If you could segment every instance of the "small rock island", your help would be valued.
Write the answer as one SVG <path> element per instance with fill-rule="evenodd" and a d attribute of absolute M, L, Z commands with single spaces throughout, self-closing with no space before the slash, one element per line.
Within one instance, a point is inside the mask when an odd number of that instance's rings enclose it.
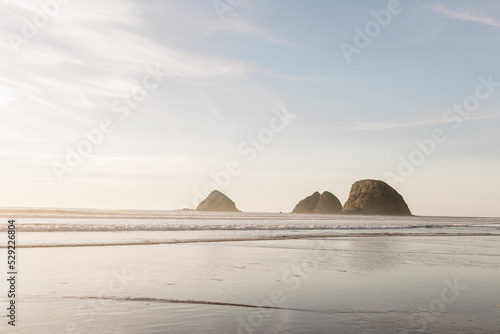
<path fill-rule="evenodd" d="M 323 214 L 336 214 L 340 213 L 342 209 L 342 205 L 336 196 L 329 192 L 326 191 L 321 194 L 318 192 L 313 193 L 312 195 L 304 199 L 297 204 L 292 213 L 300 213 Z"/>
<path fill-rule="evenodd" d="M 228 197 L 224 194 L 217 190 L 214 190 L 209 194 L 207 198 L 200 203 L 195 211 L 202 211 L 223 212 L 242 212 L 237 209 L 235 203 Z"/>
<path fill-rule="evenodd" d="M 348 199 L 344 205 L 341 214 L 362 215 L 381 215 L 404 216 L 410 216 L 412 215 L 403 197 L 393 188 L 383 181 L 377 180 L 370 180 L 368 179 L 355 182 L 352 186 Z"/>

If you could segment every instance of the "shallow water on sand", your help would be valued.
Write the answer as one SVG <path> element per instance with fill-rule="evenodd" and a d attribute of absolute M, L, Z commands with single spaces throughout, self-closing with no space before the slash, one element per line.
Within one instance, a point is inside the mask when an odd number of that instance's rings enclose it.
<path fill-rule="evenodd" d="M 46 218 L 47 214 L 17 219 L 19 244 L 31 248 L 19 248 L 18 322 L 15 329 L 6 326 L 6 321 L 0 324 L 0 330 L 15 333 L 350 333 L 439 333 L 474 332 L 500 333 L 500 248 L 500 219 L 443 218 L 413 217 L 407 218 L 310 216 L 306 215 L 162 213 L 154 212 L 156 218 L 124 217 L 114 213 L 105 218 L 70 216 L 65 212 L 62 218 Z M 4 296 L 0 301 L 4 305 L 7 300 Z M 5 258 L 4 247 L 0 253 Z"/>

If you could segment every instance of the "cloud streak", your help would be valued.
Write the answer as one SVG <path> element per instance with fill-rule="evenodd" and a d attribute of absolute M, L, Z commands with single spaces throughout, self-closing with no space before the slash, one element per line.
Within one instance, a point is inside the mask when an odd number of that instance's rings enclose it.
<path fill-rule="evenodd" d="M 469 10 L 464 10 L 460 11 L 449 8 L 442 5 L 437 5 L 433 7 L 434 11 L 439 13 L 445 16 L 467 22 L 473 22 L 482 24 L 497 28 L 500 28 L 500 21 L 492 17 Z"/>
<path fill-rule="evenodd" d="M 365 122 L 355 121 L 355 125 L 351 126 L 351 130 L 359 131 L 376 130 L 385 130 L 405 128 L 413 128 L 422 126 L 426 126 L 446 124 L 455 123 L 455 121 L 447 121 L 440 119 L 432 119 L 430 120 L 425 120 L 405 123 L 383 122 Z M 487 115 L 483 116 L 471 117 L 470 118 L 462 120 L 464 122 L 476 121 L 492 119 L 496 119 L 500 118 L 500 115 Z"/>
<path fill-rule="evenodd" d="M 13 131 L 7 136 L 19 140 L 41 133 L 29 131 L 30 127 L 24 120 L 37 120 L 43 126 L 52 119 L 54 124 L 61 124 L 61 133 L 67 135 L 66 127 L 88 126 L 107 112 L 113 99 L 122 97 L 139 84 L 147 66 L 161 65 L 168 78 L 183 78 L 195 80 L 205 80 L 216 77 L 245 77 L 245 65 L 231 60 L 202 56 L 165 45 L 143 37 L 135 32 L 142 23 L 140 2 L 111 0 L 104 3 L 94 0 L 83 2 L 71 2 L 61 9 L 48 25 L 40 29 L 37 35 L 19 47 L 19 54 L 15 53 L 7 39 L 0 40 L 0 47 L 4 50 L 0 55 L 0 90 L 0 104 L 4 112 L 0 119 L 4 125 L 24 122 L 25 128 L 9 127 Z M 21 1 L 1 10 L 7 11 L 7 19 L 0 23 L 0 33 L 5 36 L 12 32 L 22 37 L 23 18 L 29 20 L 40 8 L 37 1 Z"/>

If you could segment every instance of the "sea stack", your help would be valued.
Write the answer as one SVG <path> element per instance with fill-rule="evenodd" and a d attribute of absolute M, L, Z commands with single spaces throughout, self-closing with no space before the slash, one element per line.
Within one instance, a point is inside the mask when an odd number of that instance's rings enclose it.
<path fill-rule="evenodd" d="M 219 191 L 215 190 L 209 194 L 207 198 L 200 203 L 195 211 L 202 211 L 223 212 L 241 212 L 236 207 L 235 203 L 228 197 Z"/>
<path fill-rule="evenodd" d="M 362 180 L 354 183 L 351 188 L 348 200 L 344 205 L 341 214 L 370 215 L 382 215 L 405 216 L 410 216 L 412 215 L 406 203 L 401 195 L 393 188 L 383 181 L 377 180 Z"/>
<path fill-rule="evenodd" d="M 342 206 L 340 202 L 336 196 L 329 192 L 326 191 L 321 194 L 318 192 L 313 193 L 312 195 L 299 202 L 294 209 L 292 213 L 301 213 L 324 214 L 336 214 L 341 212 Z"/>

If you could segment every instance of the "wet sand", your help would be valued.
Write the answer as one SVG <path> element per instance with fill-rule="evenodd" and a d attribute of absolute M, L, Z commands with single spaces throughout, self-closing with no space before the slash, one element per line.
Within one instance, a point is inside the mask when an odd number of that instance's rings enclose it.
<path fill-rule="evenodd" d="M 410 238 L 396 234 L 355 236 L 349 235 L 331 237 L 247 240 L 221 240 L 215 242 L 177 243 L 173 244 L 70 247 L 40 247 L 19 249 L 21 268 L 19 272 L 19 321 L 15 333 L 330 333 L 500 333 L 500 263 L 499 234 L 483 235 L 476 230 L 466 235 L 414 235 Z M 3 322 L 0 327 L 4 331 L 7 327 Z"/>

